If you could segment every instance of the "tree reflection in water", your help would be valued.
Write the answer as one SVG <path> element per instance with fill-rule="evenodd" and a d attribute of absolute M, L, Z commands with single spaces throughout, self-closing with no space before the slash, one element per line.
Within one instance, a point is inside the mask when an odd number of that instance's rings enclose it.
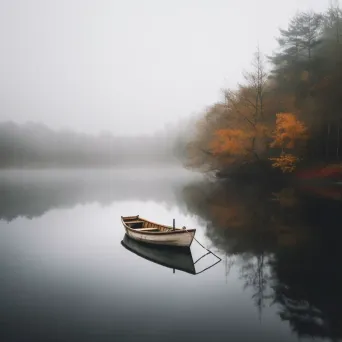
<path fill-rule="evenodd" d="M 253 290 L 252 298 L 261 318 L 262 310 L 266 305 L 277 305 L 279 309 L 279 317 L 290 324 L 293 331 L 300 337 L 317 337 L 337 340 L 342 338 L 342 275 L 339 271 L 339 265 L 342 260 L 339 235 L 342 224 L 341 202 L 336 201 L 336 196 L 327 196 L 330 192 L 319 191 L 319 196 L 313 196 L 314 192 L 304 192 L 302 187 L 274 188 L 264 186 L 228 182 L 212 183 L 195 183 L 184 188 L 182 195 L 188 210 L 207 222 L 207 234 L 216 246 L 230 258 L 236 258 L 245 287 Z"/>

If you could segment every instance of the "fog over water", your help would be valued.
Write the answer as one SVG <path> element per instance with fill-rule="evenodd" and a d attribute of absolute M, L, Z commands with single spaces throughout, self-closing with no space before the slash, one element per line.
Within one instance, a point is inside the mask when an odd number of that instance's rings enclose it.
<path fill-rule="evenodd" d="M 158 165 L 172 165 L 179 164 L 184 159 L 186 142 L 188 138 L 185 133 L 186 127 L 172 127 L 149 135 L 129 136 L 124 134 L 117 136 L 110 133 L 104 133 L 95 135 L 75 132 L 70 130 L 53 130 L 45 125 L 33 123 L 17 124 L 10 122 L 0 123 L 0 167 L 12 168 L 67 167 L 119 167 L 131 165 L 139 166 L 143 165 L 152 167 Z"/>
<path fill-rule="evenodd" d="M 154 0 L 141 1 L 137 0 L 114 1 L 106 0 L 13 0 L 0 2 L 0 103 L 1 121 L 12 120 L 19 123 L 28 121 L 41 122 L 54 129 L 66 127 L 80 132 L 95 133 L 102 131 L 110 131 L 120 135 L 133 135 L 151 133 L 203 109 L 220 98 L 222 87 L 233 86 L 242 79 L 241 71 L 250 65 L 250 61 L 258 43 L 264 53 L 269 54 L 276 45 L 274 37 L 278 35 L 278 27 L 287 27 L 288 19 L 299 10 L 324 10 L 328 5 L 328 0 L 273 1 L 267 0 L 228 1 L 224 0 L 178 0 L 170 2 Z"/>

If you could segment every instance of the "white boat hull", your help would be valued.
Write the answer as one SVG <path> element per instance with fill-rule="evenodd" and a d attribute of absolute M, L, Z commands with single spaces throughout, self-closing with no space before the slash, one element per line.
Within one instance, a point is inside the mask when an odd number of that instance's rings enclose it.
<path fill-rule="evenodd" d="M 193 240 L 195 235 L 195 231 L 189 232 L 185 230 L 181 232 L 170 233 L 166 234 L 144 234 L 134 230 L 125 228 L 127 235 L 133 239 L 144 242 L 152 244 L 165 245 L 172 246 L 185 247 L 189 247 Z"/>

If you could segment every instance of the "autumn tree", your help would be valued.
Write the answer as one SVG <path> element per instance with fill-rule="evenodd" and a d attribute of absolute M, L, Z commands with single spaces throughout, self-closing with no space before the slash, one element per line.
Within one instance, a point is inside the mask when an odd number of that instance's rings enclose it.
<path fill-rule="evenodd" d="M 291 113 L 277 113 L 276 126 L 273 137 L 273 141 L 271 142 L 270 146 L 274 148 L 280 148 L 281 152 L 279 157 L 270 158 L 273 162 L 273 167 L 279 168 L 284 172 L 290 172 L 294 171 L 296 164 L 299 160 L 295 153 L 303 149 L 303 144 L 307 139 L 307 129 L 304 123 L 297 119 L 295 115 Z M 290 149 L 291 153 L 288 152 Z"/>
<path fill-rule="evenodd" d="M 272 158 L 274 167 L 278 167 L 284 171 L 293 171 L 300 157 L 313 161 L 339 159 L 341 152 L 342 136 L 341 132 L 342 116 L 342 94 L 340 85 L 342 81 L 342 11 L 336 3 L 324 13 L 317 13 L 312 11 L 300 12 L 290 19 L 287 29 L 280 29 L 278 40 L 278 48 L 269 58 L 271 65 L 270 76 L 266 71 L 264 58 L 258 48 L 255 54 L 250 72 L 244 72 L 244 82 L 235 89 L 224 90 L 224 101 L 211 106 L 198 124 L 197 132 L 188 147 L 193 165 L 197 168 L 204 166 L 208 169 L 223 171 L 233 166 L 250 165 L 265 165 L 264 161 Z"/>
<path fill-rule="evenodd" d="M 267 84 L 267 74 L 265 68 L 265 62 L 262 54 L 258 48 L 254 56 L 252 64 L 252 71 L 244 73 L 245 84 L 239 84 L 237 90 L 224 90 L 226 113 L 226 118 L 225 125 L 214 132 L 211 144 L 211 152 L 218 157 L 225 157 L 226 161 L 233 163 L 255 162 L 260 160 L 262 154 L 267 147 L 266 141 L 267 129 L 264 124 L 265 118 L 265 96 Z"/>

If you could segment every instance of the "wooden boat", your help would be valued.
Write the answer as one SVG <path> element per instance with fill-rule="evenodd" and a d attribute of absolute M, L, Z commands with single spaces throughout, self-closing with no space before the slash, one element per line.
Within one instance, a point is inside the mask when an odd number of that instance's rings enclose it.
<path fill-rule="evenodd" d="M 126 231 L 127 235 L 133 239 L 147 243 L 154 244 L 171 246 L 186 247 L 190 247 L 196 233 L 196 229 L 174 228 L 174 227 L 158 224 L 139 217 L 139 215 L 135 216 L 127 216 L 125 217 L 121 216 L 121 219 Z"/>
<path fill-rule="evenodd" d="M 126 233 L 121 243 L 123 247 L 137 255 L 145 259 L 165 267 L 195 275 L 196 274 L 195 267 L 192 256 L 191 251 L 189 247 L 185 248 L 162 248 L 158 245 L 147 244 L 140 241 L 132 240 Z"/>

